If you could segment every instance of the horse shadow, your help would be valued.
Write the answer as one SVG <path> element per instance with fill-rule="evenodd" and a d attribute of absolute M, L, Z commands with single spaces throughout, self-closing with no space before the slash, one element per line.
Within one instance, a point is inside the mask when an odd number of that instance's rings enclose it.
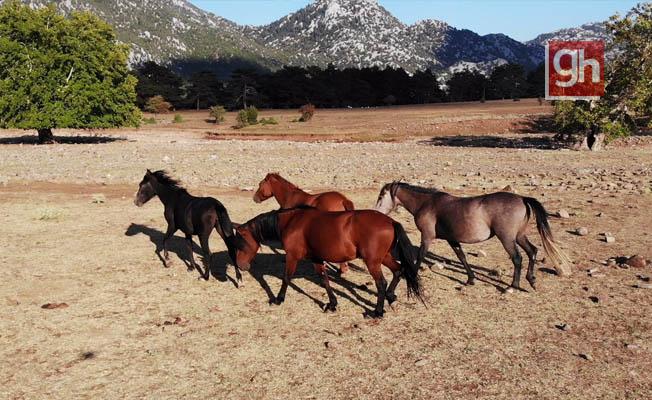
<path fill-rule="evenodd" d="M 249 273 L 257 282 L 266 293 L 271 303 L 276 297 L 265 278 L 273 277 L 282 281 L 285 273 L 285 257 L 281 247 L 274 243 L 266 243 L 267 246 L 273 250 L 275 254 L 263 253 L 256 254 Z M 366 312 L 371 312 L 376 305 L 359 294 L 360 289 L 369 294 L 378 295 L 375 291 L 368 289 L 366 285 L 357 285 L 343 278 L 333 270 L 328 274 L 332 289 L 339 298 L 343 298 L 360 307 Z M 310 299 L 322 309 L 325 309 L 327 303 L 312 296 L 294 283 L 298 279 L 304 279 L 317 285 L 323 287 L 321 278 L 315 270 L 313 264 L 306 260 L 302 260 L 298 266 L 289 287 Z M 156 247 L 155 251 L 162 265 L 166 266 L 161 252 L 164 232 L 144 225 L 131 223 L 125 232 L 125 236 L 133 236 L 144 233 Z M 212 254 L 211 275 L 221 282 L 229 281 L 236 285 L 236 280 L 227 274 L 227 267 L 233 263 L 227 251 L 220 251 Z M 174 235 L 168 241 L 168 251 L 176 255 L 189 268 L 190 262 L 186 247 L 185 238 Z M 193 241 L 193 252 L 204 256 L 200 246 Z M 364 271 L 364 269 L 349 262 L 350 270 Z"/>
<path fill-rule="evenodd" d="M 276 297 L 266 279 L 272 277 L 282 281 L 285 274 L 285 255 L 281 253 L 276 254 L 262 253 L 258 253 L 253 261 L 249 273 L 258 283 L 268 296 L 268 299 L 271 305 Z M 343 278 L 337 273 L 329 272 L 329 280 L 331 284 L 331 288 L 337 297 L 345 299 L 360 307 L 366 312 L 372 311 L 376 304 L 359 295 L 358 290 L 362 290 L 370 294 L 376 294 L 376 292 L 367 289 L 365 285 L 357 285 Z M 307 297 L 320 307 L 321 309 L 325 309 L 327 303 L 314 297 L 299 287 L 296 282 L 303 279 L 323 288 L 322 279 L 317 273 L 312 263 L 307 260 L 301 260 L 298 265 L 292 280 L 289 285 L 293 290 Z M 348 264 L 357 270 L 361 268 Z"/>
<path fill-rule="evenodd" d="M 466 284 L 466 280 L 459 279 L 455 276 L 451 276 L 432 268 L 432 264 L 435 262 L 439 262 L 445 265 L 444 269 L 457 274 L 463 275 L 465 279 L 467 275 L 466 270 L 461 262 L 436 255 L 432 252 L 428 252 L 423 263 L 430 263 L 429 270 L 437 275 L 445 277 L 463 286 Z M 490 285 L 500 292 L 505 292 L 505 287 L 509 284 L 498 278 L 498 271 L 468 263 L 470 267 L 473 270 L 476 280 Z"/>
<path fill-rule="evenodd" d="M 162 244 L 165 233 L 145 225 L 131 223 L 125 232 L 125 236 L 134 236 L 140 234 L 145 234 L 156 247 L 155 252 L 164 267 L 166 266 L 162 253 Z M 227 252 L 212 253 L 210 269 L 210 274 L 219 281 L 224 282 L 230 281 L 237 286 L 237 281 L 227 274 L 227 266 L 232 263 L 231 259 Z M 174 235 L 168 241 L 168 251 L 176 255 L 184 263 L 187 268 L 191 265 L 189 255 L 187 251 L 185 238 Z M 202 258 L 195 263 L 202 269 L 206 267 L 206 261 L 203 251 L 199 245 L 193 240 L 193 253 L 197 254 Z"/>

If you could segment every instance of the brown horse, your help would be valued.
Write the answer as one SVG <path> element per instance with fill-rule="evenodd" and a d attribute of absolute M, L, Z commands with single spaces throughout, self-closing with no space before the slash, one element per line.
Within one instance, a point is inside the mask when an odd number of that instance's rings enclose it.
<path fill-rule="evenodd" d="M 392 182 L 381 188 L 375 209 L 387 215 L 400 204 L 413 215 L 416 225 L 422 234 L 417 266 L 420 265 L 428 251 L 430 243 L 436 238 L 447 240 L 466 269 L 468 286 L 474 284 L 474 274 L 467 262 L 460 243 L 479 243 L 496 235 L 513 261 L 514 269 L 512 287 L 520 289 L 520 276 L 522 264 L 522 257 L 518 251 L 517 244 L 528 254 L 529 262 L 526 278 L 530 285 L 535 288 L 534 266 L 536 261 L 537 248 L 528 240 L 525 233 L 531 213 L 536 215 L 537 228 L 547 255 L 553 262 L 560 276 L 570 274 L 570 260 L 554 241 L 547 219 L 547 213 L 543 206 L 536 199 L 505 192 L 500 192 L 473 197 L 462 198 L 432 189 L 424 188 L 398 182 Z"/>
<path fill-rule="evenodd" d="M 287 209 L 299 206 L 310 206 L 325 211 L 347 211 L 354 210 L 354 204 L 346 197 L 340 193 L 334 191 L 317 194 L 311 194 L 307 193 L 282 177 L 277 173 L 268 173 L 264 179 L 259 183 L 259 188 L 255 193 L 253 198 L 256 203 L 260 203 L 274 196 L 282 209 Z M 347 262 L 340 265 L 340 273 L 345 273 L 348 268 Z"/>
<path fill-rule="evenodd" d="M 421 299 L 421 288 L 411 244 L 402 226 L 385 215 L 372 210 L 333 212 L 322 211 L 311 207 L 300 207 L 292 209 L 273 211 L 258 216 L 237 228 L 233 242 L 237 267 L 248 270 L 262 240 L 280 240 L 286 252 L 286 267 L 282 286 L 273 303 L 280 304 L 284 301 L 287 289 L 300 259 L 310 259 L 321 277 L 329 298 L 325 311 L 336 311 L 337 299 L 331 289 L 324 262 L 328 261 L 341 263 L 358 258 L 362 258 L 374 280 L 378 291 L 378 300 L 374 311 L 368 314 L 379 319 L 383 316 L 385 299 L 391 304 L 396 300 L 395 289 L 402 274 L 406 279 L 409 296 L 413 294 Z M 388 287 L 381 270 L 381 264 L 389 267 L 393 274 L 393 279 Z M 393 250 L 398 256 L 398 261 L 392 254 Z"/>

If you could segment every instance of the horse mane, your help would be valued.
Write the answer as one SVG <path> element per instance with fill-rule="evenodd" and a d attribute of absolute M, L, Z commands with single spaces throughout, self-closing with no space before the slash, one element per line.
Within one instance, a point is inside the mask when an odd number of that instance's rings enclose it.
<path fill-rule="evenodd" d="M 272 177 L 276 178 L 280 180 L 286 184 L 292 189 L 297 189 L 301 190 L 299 187 L 294 184 L 281 176 L 278 172 L 271 172 L 273 173 L 268 173 L 266 178 Z"/>
<path fill-rule="evenodd" d="M 316 207 L 302 205 L 300 206 L 284 209 L 274 210 L 258 215 L 240 226 L 246 228 L 247 228 L 256 242 L 260 243 L 265 240 L 270 241 L 281 241 L 281 235 L 279 225 L 279 214 L 300 209 L 313 209 Z M 244 240 L 240 234 L 237 234 L 233 241 L 233 243 L 238 249 L 243 250 Z"/>
<path fill-rule="evenodd" d="M 179 190 L 187 193 L 187 190 L 180 184 L 179 180 L 173 178 L 169 175 L 167 171 L 163 170 L 159 170 L 151 173 L 157 180 L 161 185 L 167 186 L 173 189 Z"/>
<path fill-rule="evenodd" d="M 399 182 L 395 181 L 391 185 L 397 188 L 398 187 L 409 190 L 419 193 L 430 194 L 434 194 L 441 193 L 441 191 L 434 188 L 430 188 L 417 186 L 413 185 L 403 182 Z M 395 189 L 394 188 L 393 193 L 395 193 Z"/>

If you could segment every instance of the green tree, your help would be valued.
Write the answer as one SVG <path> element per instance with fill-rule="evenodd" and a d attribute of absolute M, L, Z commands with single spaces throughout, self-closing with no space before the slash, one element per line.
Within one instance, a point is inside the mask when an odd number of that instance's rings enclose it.
<path fill-rule="evenodd" d="M 214 107 L 210 107 L 210 116 L 214 118 L 215 118 L 215 123 L 218 124 L 223 121 L 225 120 L 226 110 L 223 106 L 212 106 Z"/>
<path fill-rule="evenodd" d="M 37 129 L 40 143 L 54 143 L 52 128 L 71 128 L 92 129 L 139 125 L 141 118 L 140 112 L 135 105 L 135 93 L 136 79 L 128 73 L 127 62 L 129 47 L 116 41 L 113 28 L 92 14 L 84 12 L 73 12 L 68 19 L 56 13 L 53 6 L 34 10 L 13 0 L 0 7 L 0 128 Z"/>
<path fill-rule="evenodd" d="M 254 106 L 250 106 L 247 110 L 247 121 L 249 125 L 254 125 L 258 123 L 258 109 Z"/>
<path fill-rule="evenodd" d="M 134 74 L 139 81 L 136 87 L 137 99 L 137 105 L 142 108 L 146 103 L 149 98 L 159 95 L 163 96 L 169 102 L 176 108 L 181 108 L 184 102 L 183 95 L 183 79 L 171 69 L 167 66 L 159 65 L 152 61 L 148 61 L 139 66 L 135 69 Z"/>
<path fill-rule="evenodd" d="M 606 24 L 607 31 L 611 38 L 610 47 L 617 50 L 617 57 L 605 68 L 605 95 L 599 101 L 557 101 L 555 108 L 555 119 L 561 133 L 571 136 L 583 136 L 591 149 L 595 143 L 599 148 L 603 140 L 607 142 L 615 138 L 630 135 L 636 128 L 636 120 L 640 117 L 649 117 L 652 113 L 652 40 L 652 3 L 640 3 L 624 16 L 614 15 Z"/>
<path fill-rule="evenodd" d="M 513 63 L 507 63 L 498 66 L 493 70 L 489 78 L 488 87 L 488 91 L 487 98 L 494 99 L 520 98 L 525 91 L 526 87 L 525 71 L 521 65 Z"/>

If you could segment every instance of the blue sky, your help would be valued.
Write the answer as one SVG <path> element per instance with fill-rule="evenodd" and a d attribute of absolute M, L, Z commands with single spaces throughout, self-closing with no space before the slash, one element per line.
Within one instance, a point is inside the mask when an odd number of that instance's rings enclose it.
<path fill-rule="evenodd" d="M 572 1 L 546 0 L 377 0 L 380 4 L 400 20 L 408 24 L 424 19 L 436 19 L 441 20 L 457 28 L 466 28 L 483 35 L 490 33 L 503 33 L 517 40 L 523 41 L 532 39 L 539 34 L 562 28 L 577 26 L 587 22 L 603 21 L 618 11 L 623 15 L 634 6 L 638 1 L 620 0 L 576 0 Z M 240 24 L 262 25 L 270 23 L 311 3 L 311 0 L 190 0 L 190 2 L 200 8 Z"/>

